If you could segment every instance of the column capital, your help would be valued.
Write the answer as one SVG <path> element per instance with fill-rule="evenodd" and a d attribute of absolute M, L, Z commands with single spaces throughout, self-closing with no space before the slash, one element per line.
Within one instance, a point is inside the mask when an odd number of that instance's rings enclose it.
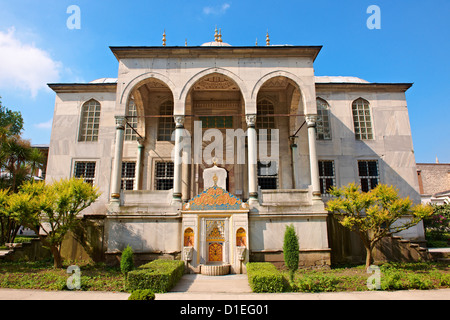
<path fill-rule="evenodd" d="M 126 118 L 125 116 L 117 115 L 115 116 L 116 128 L 117 129 L 122 129 L 122 131 L 125 127 L 126 122 Z"/>
<path fill-rule="evenodd" d="M 145 139 L 146 138 L 141 137 L 137 137 L 138 148 L 142 148 L 144 147 Z"/>
<path fill-rule="evenodd" d="M 254 128 L 256 123 L 257 115 L 255 114 L 246 114 L 246 122 L 248 127 L 252 127 Z"/>
<path fill-rule="evenodd" d="M 185 116 L 183 115 L 174 115 L 174 119 L 176 126 L 176 128 L 184 128 Z"/>
<path fill-rule="evenodd" d="M 309 127 L 314 127 L 316 126 L 317 116 L 318 115 L 306 115 L 305 118 L 305 120 L 309 129 Z"/>

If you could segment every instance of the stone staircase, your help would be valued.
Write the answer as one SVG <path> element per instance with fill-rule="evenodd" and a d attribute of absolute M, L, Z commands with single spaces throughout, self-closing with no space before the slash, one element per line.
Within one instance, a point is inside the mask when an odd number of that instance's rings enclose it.
<path fill-rule="evenodd" d="M 377 245 L 374 251 L 374 257 L 376 261 L 385 261 L 408 262 L 433 261 L 443 261 L 450 262 L 450 248 L 426 248 L 426 240 L 422 241 L 410 240 L 405 239 L 399 236 L 393 235 L 391 234 L 380 241 Z"/>
<path fill-rule="evenodd" d="M 30 242 L 6 244 L 7 250 L 0 250 L 0 261 L 20 261 L 18 260 L 33 261 L 40 260 L 46 258 L 51 257 L 51 253 L 49 249 L 43 247 L 39 239 L 30 239 Z"/>
<path fill-rule="evenodd" d="M 450 263 L 450 248 L 429 248 L 428 250 L 431 257 L 431 260 L 441 262 L 446 262 Z"/>

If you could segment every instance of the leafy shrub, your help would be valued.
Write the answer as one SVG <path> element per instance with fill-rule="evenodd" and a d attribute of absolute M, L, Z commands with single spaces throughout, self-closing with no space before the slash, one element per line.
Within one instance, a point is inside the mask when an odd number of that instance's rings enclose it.
<path fill-rule="evenodd" d="M 384 290 L 404 290 L 408 288 L 408 286 L 407 282 L 403 279 L 405 275 L 405 273 L 401 271 L 394 270 L 390 270 L 386 272 L 385 272 L 383 276 L 381 278 L 381 289 Z"/>
<path fill-rule="evenodd" d="M 249 284 L 253 292 L 259 293 L 268 292 L 272 293 L 275 292 L 283 292 L 286 286 L 284 277 L 282 275 L 276 268 L 273 264 L 266 262 L 260 263 L 254 262 L 252 263 L 247 263 L 247 272 Z"/>
<path fill-rule="evenodd" d="M 134 269 L 133 255 L 133 251 L 131 247 L 128 245 L 123 251 L 121 256 L 120 267 L 123 274 L 126 275 L 131 271 Z"/>
<path fill-rule="evenodd" d="M 152 290 L 148 289 L 139 289 L 132 291 L 132 292 L 128 299 L 129 300 L 139 300 L 148 301 L 153 300 L 155 299 L 155 295 Z"/>
<path fill-rule="evenodd" d="M 408 284 L 408 289 L 412 289 L 425 290 L 436 288 L 435 287 L 429 277 L 425 276 L 426 275 L 414 274 L 408 274 L 407 277 Z"/>
<path fill-rule="evenodd" d="M 168 292 L 177 283 L 184 273 L 184 262 L 177 260 L 156 260 L 142 266 L 137 270 L 129 271 L 127 278 L 127 289 L 130 291 L 141 289 L 149 289 L 154 292 L 161 293 Z"/>
<path fill-rule="evenodd" d="M 296 279 L 294 286 L 294 291 L 305 292 L 327 292 L 336 291 L 337 287 L 340 282 L 339 278 L 333 275 L 325 274 L 313 274 L 311 275 L 304 275 Z"/>

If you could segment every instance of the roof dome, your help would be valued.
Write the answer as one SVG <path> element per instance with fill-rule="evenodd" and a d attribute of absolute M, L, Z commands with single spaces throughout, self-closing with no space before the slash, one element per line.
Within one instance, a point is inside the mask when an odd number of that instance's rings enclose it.
<path fill-rule="evenodd" d="M 203 47 L 207 47 L 211 46 L 211 47 L 215 46 L 219 47 L 224 46 L 232 46 L 229 44 L 224 42 L 210 41 L 212 42 L 207 42 L 201 45 Z"/>
<path fill-rule="evenodd" d="M 343 76 L 315 76 L 315 82 L 318 83 L 369 83 L 369 82 L 363 79 L 355 77 Z"/>
<path fill-rule="evenodd" d="M 117 83 L 118 81 L 118 79 L 116 78 L 101 78 L 94 80 L 88 83 L 94 84 L 109 83 Z"/>

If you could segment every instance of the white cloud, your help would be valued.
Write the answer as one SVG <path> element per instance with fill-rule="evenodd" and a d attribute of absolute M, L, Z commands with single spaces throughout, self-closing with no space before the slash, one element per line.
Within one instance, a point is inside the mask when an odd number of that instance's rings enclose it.
<path fill-rule="evenodd" d="M 47 83 L 59 81 L 62 63 L 53 60 L 47 52 L 37 47 L 33 44 L 23 43 L 15 36 L 15 27 L 9 29 L 6 33 L 0 31 L 0 86 L 19 88 L 25 90 L 30 91 L 32 97 L 35 98 L 39 90 L 47 88 Z"/>
<path fill-rule="evenodd" d="M 204 7 L 203 9 L 203 13 L 206 15 L 210 15 L 210 14 L 214 15 L 218 15 L 225 14 L 228 9 L 229 9 L 231 5 L 229 3 L 225 3 L 221 5 Z"/>
<path fill-rule="evenodd" d="M 47 130 L 52 128 L 53 119 L 50 119 L 49 121 L 36 124 L 34 124 L 34 128 L 35 127 L 39 129 L 43 129 Z"/>

